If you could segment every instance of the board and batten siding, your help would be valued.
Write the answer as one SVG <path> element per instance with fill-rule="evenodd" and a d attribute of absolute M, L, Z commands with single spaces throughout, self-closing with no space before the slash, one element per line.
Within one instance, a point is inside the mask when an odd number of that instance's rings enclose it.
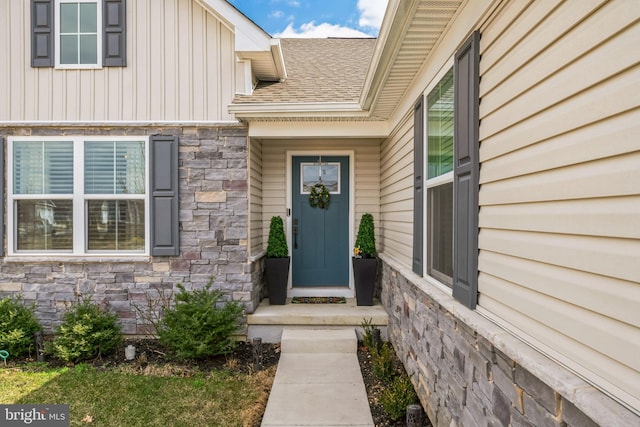
<path fill-rule="evenodd" d="M 380 198 L 380 144 L 379 140 L 335 139 L 328 140 L 293 140 L 289 141 L 271 140 L 263 140 L 262 145 L 262 190 L 261 194 L 262 206 L 262 250 L 266 250 L 270 220 L 273 215 L 280 215 L 284 219 L 286 214 L 287 166 L 287 151 L 301 152 L 308 151 L 310 155 L 325 151 L 353 151 L 355 164 L 355 208 L 354 219 L 355 223 L 354 238 L 362 214 L 369 212 L 373 215 L 376 227 L 376 235 L 379 243 L 378 231 L 380 220 L 379 202 Z M 252 209 L 258 207 L 252 202 Z M 257 246 L 251 249 L 258 251 Z M 381 250 L 380 243 L 377 250 Z"/>
<path fill-rule="evenodd" d="M 640 2 L 589 0 L 559 2 L 509 1 L 481 28 L 480 135 L 480 204 L 479 307 L 499 322 L 637 411 L 640 406 L 640 89 L 640 48 Z"/>
<path fill-rule="evenodd" d="M 70 121 L 80 122 L 105 121 L 228 121 L 234 118 L 226 111 L 234 93 L 234 34 L 214 16 L 192 0 L 139 0 L 127 2 L 127 66 L 85 70 L 34 68 L 30 67 L 30 2 L 26 0 L 0 1 L 0 66 L 0 121 L 36 122 L 41 121 L 57 122 Z"/>
<path fill-rule="evenodd" d="M 381 163 L 383 167 L 380 172 L 380 201 L 381 219 L 383 226 L 381 239 L 384 247 L 385 254 L 394 258 L 406 266 L 411 266 L 413 257 L 413 193 L 414 185 L 413 154 L 414 150 L 413 143 L 414 133 L 413 113 L 406 115 L 389 138 L 384 141 L 381 151 Z"/>

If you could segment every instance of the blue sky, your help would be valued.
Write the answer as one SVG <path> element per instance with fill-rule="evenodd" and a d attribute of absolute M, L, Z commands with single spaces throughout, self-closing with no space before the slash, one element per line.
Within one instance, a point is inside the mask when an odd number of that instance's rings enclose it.
<path fill-rule="evenodd" d="M 227 0 L 274 37 L 376 37 L 387 5 L 387 0 Z"/>

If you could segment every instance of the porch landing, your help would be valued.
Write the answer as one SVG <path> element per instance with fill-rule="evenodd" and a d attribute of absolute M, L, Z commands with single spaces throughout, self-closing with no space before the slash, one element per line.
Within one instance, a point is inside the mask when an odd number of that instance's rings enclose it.
<path fill-rule="evenodd" d="M 361 336 L 363 321 L 371 319 L 372 323 L 379 328 L 383 339 L 387 340 L 387 333 L 388 315 L 384 308 L 379 301 L 375 300 L 373 306 L 357 306 L 355 298 L 348 298 L 346 304 L 292 304 L 289 298 L 285 305 L 270 305 L 268 299 L 263 300 L 253 314 L 247 315 L 248 333 L 248 339 L 259 337 L 266 343 L 280 343 L 283 329 L 347 329 L 354 330 Z"/>

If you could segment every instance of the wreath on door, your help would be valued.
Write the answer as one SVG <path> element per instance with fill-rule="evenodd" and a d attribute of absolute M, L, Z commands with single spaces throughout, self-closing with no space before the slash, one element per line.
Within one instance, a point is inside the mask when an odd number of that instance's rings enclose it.
<path fill-rule="evenodd" d="M 317 207 L 321 209 L 327 209 L 329 205 L 330 199 L 330 194 L 326 186 L 321 183 L 316 183 L 318 184 L 313 185 L 309 197 L 309 203 L 311 207 Z"/>

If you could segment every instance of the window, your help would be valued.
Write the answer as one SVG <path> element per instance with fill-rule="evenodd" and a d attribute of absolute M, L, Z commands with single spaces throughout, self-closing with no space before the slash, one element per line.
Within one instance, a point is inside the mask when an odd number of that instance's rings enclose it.
<path fill-rule="evenodd" d="M 421 276 L 425 273 L 452 288 L 453 297 L 471 309 L 476 307 L 478 290 L 478 238 L 479 192 L 479 51 L 480 33 L 476 30 L 454 55 L 453 66 L 430 91 L 426 98 L 422 95 L 414 107 L 414 172 L 413 271 Z"/>
<path fill-rule="evenodd" d="M 115 138 L 107 140 L 80 137 L 74 138 L 42 138 L 38 140 L 19 138 L 10 139 L 9 150 L 10 161 L 9 206 L 10 253 L 78 254 L 142 254 L 148 252 L 148 170 L 147 141 Z"/>
<path fill-rule="evenodd" d="M 312 187 L 316 184 L 320 183 L 324 184 L 328 191 L 332 194 L 340 194 L 340 164 L 332 162 L 326 163 L 319 162 L 317 163 L 301 163 L 301 180 L 302 184 L 301 189 L 301 194 L 310 194 Z"/>
<path fill-rule="evenodd" d="M 56 65 L 61 66 L 73 66 L 77 68 L 84 66 L 101 66 L 101 16 L 97 0 L 57 0 L 55 25 L 56 33 Z"/>
<path fill-rule="evenodd" d="M 425 185 L 427 200 L 427 221 L 426 225 L 427 241 L 427 274 L 450 286 L 452 285 L 453 269 L 453 172 L 454 138 L 454 100 L 453 68 L 446 74 L 427 97 L 427 177 Z"/>
<path fill-rule="evenodd" d="M 31 67 L 90 68 L 118 66 L 126 66 L 126 0 L 31 0 Z"/>

